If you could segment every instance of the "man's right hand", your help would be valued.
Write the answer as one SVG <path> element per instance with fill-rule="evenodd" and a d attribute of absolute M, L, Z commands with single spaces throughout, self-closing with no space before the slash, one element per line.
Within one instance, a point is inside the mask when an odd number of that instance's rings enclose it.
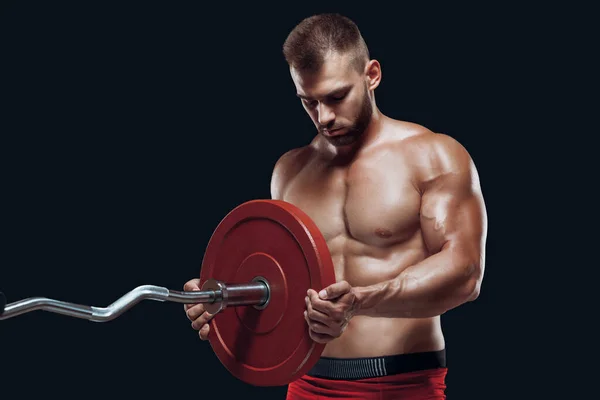
<path fill-rule="evenodd" d="M 199 331 L 200 340 L 207 340 L 210 328 L 208 322 L 215 316 L 205 311 L 203 304 L 185 304 L 184 309 L 189 320 L 192 321 L 192 328 Z M 197 291 L 201 290 L 200 285 L 200 279 L 193 279 L 185 283 L 183 289 L 185 291 Z"/>

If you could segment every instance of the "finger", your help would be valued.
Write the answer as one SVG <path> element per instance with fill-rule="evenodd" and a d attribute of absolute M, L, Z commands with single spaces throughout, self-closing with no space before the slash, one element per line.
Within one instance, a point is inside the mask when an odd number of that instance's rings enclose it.
<path fill-rule="evenodd" d="M 196 279 L 192 279 L 184 284 L 183 289 L 185 291 L 196 291 L 201 290 L 200 285 L 200 279 L 198 278 L 194 278 Z M 184 310 L 186 311 L 190 308 L 194 306 L 196 304 L 184 304 Z"/>
<path fill-rule="evenodd" d="M 314 310 L 320 311 L 322 313 L 326 315 L 330 315 L 333 310 L 334 306 L 331 301 L 325 300 L 320 299 L 318 295 L 314 290 L 310 290 L 308 296 L 310 304 Z"/>
<path fill-rule="evenodd" d="M 316 333 L 309 329 L 309 335 L 313 341 L 324 344 L 329 342 L 335 339 L 335 338 L 329 335 L 325 334 Z"/>
<path fill-rule="evenodd" d="M 193 329 L 198 330 L 200 330 L 205 325 L 209 323 L 209 322 L 213 317 L 213 315 L 208 313 L 209 312 L 204 312 L 201 316 L 194 320 L 191 325 Z"/>
<path fill-rule="evenodd" d="M 206 324 L 199 330 L 199 335 L 201 340 L 208 340 L 208 336 L 210 331 L 210 325 Z"/>
<path fill-rule="evenodd" d="M 346 281 L 341 281 L 333 284 L 321 290 L 318 295 L 321 299 L 325 299 L 330 300 L 335 299 L 349 292 L 352 288 L 350 284 Z"/>
<path fill-rule="evenodd" d="M 332 328 L 324 323 L 313 320 L 311 320 L 308 316 L 306 311 L 304 315 L 306 321 L 309 326 L 310 330 L 316 333 L 323 334 L 327 334 L 331 336 L 335 336 Z"/>
<path fill-rule="evenodd" d="M 203 304 L 190 304 L 191 307 L 187 309 L 186 314 L 189 320 L 192 321 L 196 320 L 199 317 L 205 312 L 205 309 Z"/>
<path fill-rule="evenodd" d="M 320 311 L 314 309 L 310 301 L 307 296 L 306 300 L 306 304 L 307 310 L 306 308 L 305 314 L 310 320 L 322 323 L 328 326 L 328 322 L 331 322 L 329 317 L 325 314 Z"/>

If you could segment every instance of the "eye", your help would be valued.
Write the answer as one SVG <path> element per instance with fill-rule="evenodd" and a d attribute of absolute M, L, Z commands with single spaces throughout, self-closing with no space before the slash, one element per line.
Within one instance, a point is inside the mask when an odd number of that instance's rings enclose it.
<path fill-rule="evenodd" d="M 311 100 L 302 100 L 304 104 L 308 107 L 315 107 L 317 103 L 317 101 Z"/>
<path fill-rule="evenodd" d="M 331 96 L 331 100 L 334 102 L 338 102 L 342 100 L 346 97 L 347 93 L 346 93 L 339 95 Z"/>

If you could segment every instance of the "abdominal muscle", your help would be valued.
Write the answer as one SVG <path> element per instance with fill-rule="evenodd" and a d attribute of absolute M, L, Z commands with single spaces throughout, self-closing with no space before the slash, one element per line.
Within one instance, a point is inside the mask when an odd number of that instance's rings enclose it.
<path fill-rule="evenodd" d="M 354 316 L 341 336 L 328 343 L 322 355 L 326 357 L 342 358 L 371 357 L 441 350 L 445 345 L 439 317 L 427 318 L 400 318 L 365 316 Z M 328 242 L 334 264 L 336 281 L 346 280 L 352 287 L 367 286 L 395 278 L 407 267 L 425 258 L 419 231 L 413 239 L 388 247 L 366 245 L 345 236 L 338 236 Z"/>

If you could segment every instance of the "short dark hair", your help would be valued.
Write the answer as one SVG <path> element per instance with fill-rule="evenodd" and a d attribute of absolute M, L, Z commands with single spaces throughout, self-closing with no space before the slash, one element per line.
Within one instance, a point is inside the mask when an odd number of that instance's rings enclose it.
<path fill-rule="evenodd" d="M 294 68 L 303 71 L 316 72 L 322 66 L 326 56 L 332 51 L 341 54 L 352 53 L 352 64 L 361 73 L 370 56 L 367 46 L 356 24 L 347 17 L 333 13 L 324 14 L 314 15 L 303 20 L 292 30 L 284 42 L 283 49 L 284 56 L 289 65 Z"/>

